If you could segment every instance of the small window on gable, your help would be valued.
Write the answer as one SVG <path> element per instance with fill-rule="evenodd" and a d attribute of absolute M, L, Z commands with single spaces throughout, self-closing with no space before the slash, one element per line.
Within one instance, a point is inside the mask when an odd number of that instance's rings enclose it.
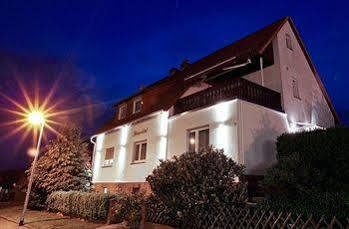
<path fill-rule="evenodd" d="M 145 141 L 139 141 L 141 142 L 136 142 L 134 146 L 134 149 L 133 162 L 144 162 L 146 160 L 147 148 L 147 142 Z"/>
<path fill-rule="evenodd" d="M 108 166 L 112 166 L 114 159 L 114 147 L 109 147 L 111 148 L 107 148 L 105 152 L 105 156 L 103 164 L 104 167 Z"/>
<path fill-rule="evenodd" d="M 291 36 L 288 34 L 286 34 L 286 45 L 288 49 L 293 50 L 293 46 Z"/>
<path fill-rule="evenodd" d="M 300 95 L 298 85 L 297 79 L 293 78 L 292 81 L 292 86 L 293 94 L 294 98 L 300 99 Z"/>
<path fill-rule="evenodd" d="M 119 106 L 119 111 L 118 116 L 119 120 L 124 119 L 126 116 L 127 108 L 127 104 L 123 104 Z"/>
<path fill-rule="evenodd" d="M 206 149 L 209 145 L 209 128 L 207 127 L 203 127 L 205 128 L 200 128 L 188 131 L 188 151 L 191 152 L 199 152 Z"/>
<path fill-rule="evenodd" d="M 143 102 L 141 98 L 136 98 L 133 102 L 133 113 L 136 113 L 140 112 L 142 108 Z"/>

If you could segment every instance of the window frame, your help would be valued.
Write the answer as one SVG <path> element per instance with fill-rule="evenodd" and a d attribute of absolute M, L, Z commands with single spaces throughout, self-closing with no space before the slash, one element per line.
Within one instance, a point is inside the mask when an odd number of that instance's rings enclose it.
<path fill-rule="evenodd" d="M 139 163 L 143 163 L 146 162 L 147 156 L 147 149 L 148 147 L 147 140 L 140 140 L 142 141 L 138 141 L 134 142 L 133 154 L 132 155 L 132 160 L 131 164 Z M 140 159 L 142 158 L 142 150 L 144 143 L 145 145 L 145 157 L 144 159 Z M 137 159 L 135 158 L 136 154 L 137 146 L 139 146 L 139 150 Z"/>
<path fill-rule="evenodd" d="M 292 80 L 291 84 L 293 97 L 297 99 L 301 100 L 301 98 L 299 90 L 299 86 L 297 78 L 293 77 L 292 76 Z"/>
<path fill-rule="evenodd" d="M 115 147 L 107 147 L 109 148 L 105 148 L 104 153 L 104 158 L 103 162 L 102 167 L 109 167 L 113 166 L 114 162 L 115 154 Z M 111 150 L 109 149 L 113 149 L 113 157 L 110 159 L 105 159 L 107 154 L 107 150 Z"/>
<path fill-rule="evenodd" d="M 119 105 L 118 119 L 120 120 L 126 118 L 127 114 L 127 104 L 126 103 L 124 104 Z M 124 117 L 121 116 L 122 112 L 121 114 L 122 109 L 125 109 Z"/>
<path fill-rule="evenodd" d="M 209 125 L 208 125 L 200 127 L 189 129 L 188 128 L 186 136 L 187 142 L 187 151 L 190 152 L 191 152 L 190 147 L 191 149 L 191 140 L 190 135 L 191 133 L 195 133 L 195 142 L 192 144 L 195 144 L 194 149 L 195 152 L 199 152 L 200 151 L 199 146 L 200 146 L 199 137 L 199 132 L 204 130 L 208 130 L 208 147 L 210 144 L 210 130 Z"/>
<path fill-rule="evenodd" d="M 135 114 L 141 112 L 142 108 L 143 102 L 141 97 L 137 97 L 139 98 L 135 98 L 133 101 L 133 114 Z M 136 109 L 136 103 L 139 102 L 141 103 L 141 106 L 139 110 L 137 112 Z"/>
<path fill-rule="evenodd" d="M 290 50 L 293 51 L 293 45 L 292 36 L 291 38 L 290 34 L 286 33 L 285 36 L 286 47 Z"/>

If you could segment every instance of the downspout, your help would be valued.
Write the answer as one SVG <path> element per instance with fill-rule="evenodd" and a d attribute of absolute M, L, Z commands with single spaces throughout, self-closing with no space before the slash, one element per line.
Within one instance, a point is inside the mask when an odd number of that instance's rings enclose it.
<path fill-rule="evenodd" d="M 93 177 L 94 179 L 93 174 L 95 164 L 95 160 L 96 146 L 96 142 L 92 140 L 97 137 L 97 135 L 93 135 L 92 137 L 91 135 L 90 142 L 95 146 L 93 146 L 92 161 L 91 170 L 92 168 L 92 177 L 91 182 L 93 182 Z"/>
<path fill-rule="evenodd" d="M 263 64 L 263 58 L 261 55 L 260 60 L 260 65 L 261 79 L 261 83 L 263 87 L 264 85 L 264 79 Z"/>
<path fill-rule="evenodd" d="M 245 164 L 244 150 L 243 141 L 243 124 L 242 109 L 242 105 L 240 100 L 239 99 L 237 104 L 238 110 L 238 163 L 243 164 Z"/>

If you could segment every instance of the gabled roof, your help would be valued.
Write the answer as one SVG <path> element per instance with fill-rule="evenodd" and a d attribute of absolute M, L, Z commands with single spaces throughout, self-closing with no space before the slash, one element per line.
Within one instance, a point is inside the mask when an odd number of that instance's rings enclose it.
<path fill-rule="evenodd" d="M 337 123 L 339 122 L 338 116 L 321 81 L 300 37 L 290 17 L 285 17 L 231 44 L 218 50 L 211 54 L 191 64 L 181 71 L 177 70 L 173 75 L 164 78 L 154 83 L 129 97 L 122 100 L 115 104 L 116 108 L 120 103 L 129 103 L 137 96 L 141 95 L 144 99 L 144 109 L 139 113 L 127 116 L 127 118 L 120 120 L 114 118 L 105 123 L 97 132 L 100 133 L 130 122 L 160 110 L 168 110 L 185 91 L 189 87 L 201 79 L 200 75 L 205 73 L 205 71 L 213 67 L 222 67 L 223 64 L 228 65 L 239 60 L 262 55 L 265 50 L 276 36 L 284 24 L 288 21 L 292 28 L 302 49 L 320 87 Z M 195 75 L 194 80 L 187 81 L 185 80 Z M 132 106 L 130 103 L 128 107 Z"/>
<path fill-rule="evenodd" d="M 207 56 L 197 61 L 190 65 L 190 68 L 184 69 L 183 73 L 189 77 L 199 72 L 201 72 L 213 65 L 221 63 L 234 57 L 242 59 L 261 55 L 272 40 L 277 34 L 281 28 L 284 24 L 289 18 L 285 16 L 285 18 L 280 19 L 273 23 L 227 46 L 218 50 Z"/>

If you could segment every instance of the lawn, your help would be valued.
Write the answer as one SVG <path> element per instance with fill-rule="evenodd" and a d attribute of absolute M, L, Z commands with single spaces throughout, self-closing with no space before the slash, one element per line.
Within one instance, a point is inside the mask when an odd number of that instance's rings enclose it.
<path fill-rule="evenodd" d="M 101 223 L 95 223 L 89 222 L 75 218 L 73 218 L 43 211 L 39 211 L 27 210 L 25 217 L 25 222 L 24 226 L 28 228 L 43 229 L 51 229 L 55 228 L 60 229 L 71 229 L 75 228 L 88 229 L 96 228 L 105 224 Z M 16 204 L 6 205 L 2 204 L 0 207 L 0 217 L 9 221 L 18 223 L 20 214 L 22 210 L 23 206 Z"/>

